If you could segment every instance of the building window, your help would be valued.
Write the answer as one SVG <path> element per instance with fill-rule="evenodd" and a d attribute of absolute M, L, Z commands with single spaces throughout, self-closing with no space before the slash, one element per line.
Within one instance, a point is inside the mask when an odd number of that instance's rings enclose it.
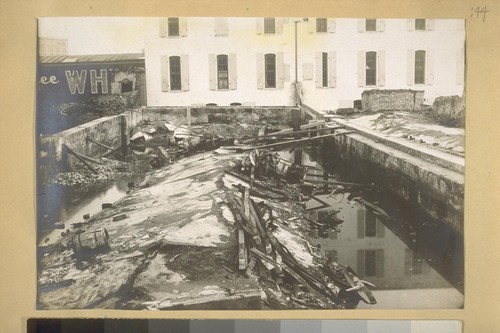
<path fill-rule="evenodd" d="M 426 19 L 415 19 L 415 30 L 421 30 L 425 31 L 426 29 Z"/>
<path fill-rule="evenodd" d="M 178 56 L 170 56 L 169 59 L 170 82 L 170 90 L 181 90 L 182 86 L 181 81 L 181 68 L 180 57 Z"/>
<path fill-rule="evenodd" d="M 368 277 L 376 276 L 377 274 L 377 257 L 376 250 L 366 250 L 365 253 L 365 276 Z"/>
<path fill-rule="evenodd" d="M 274 34 L 276 33 L 275 18 L 264 18 L 264 34 Z"/>
<path fill-rule="evenodd" d="M 228 65 L 228 56 L 226 55 L 217 55 L 217 79 L 218 89 L 229 89 L 229 84 Z"/>
<path fill-rule="evenodd" d="M 357 272 L 359 277 L 384 277 L 384 250 L 380 249 L 374 249 L 372 250 L 358 250 L 357 253 L 358 264 L 358 268 Z"/>
<path fill-rule="evenodd" d="M 125 78 L 125 79 L 121 81 L 121 93 L 132 92 L 133 88 L 133 83 L 132 81 Z"/>
<path fill-rule="evenodd" d="M 377 24 L 376 19 L 366 19 L 365 22 L 365 31 L 377 31 Z"/>
<path fill-rule="evenodd" d="M 179 36 L 179 18 L 175 17 L 169 17 L 168 20 L 168 36 Z"/>
<path fill-rule="evenodd" d="M 375 215 L 372 211 L 368 210 L 366 211 L 365 220 L 365 236 L 368 237 L 376 237 L 377 235 L 377 220 Z"/>
<path fill-rule="evenodd" d="M 328 87 L 328 53 L 324 52 L 322 54 L 322 87 Z"/>
<path fill-rule="evenodd" d="M 265 87 L 268 88 L 276 88 L 276 55 L 274 54 L 266 54 L 265 57 Z"/>
<path fill-rule="evenodd" d="M 317 18 L 316 21 L 316 32 L 321 33 L 326 33 L 327 31 L 327 19 L 325 18 Z"/>
<path fill-rule="evenodd" d="M 374 85 L 376 85 L 377 62 L 377 56 L 376 52 L 372 51 L 368 52 L 366 52 L 366 82 L 365 82 L 367 86 Z"/>
<path fill-rule="evenodd" d="M 425 67 L 426 51 L 422 50 L 419 50 L 415 52 L 415 64 L 414 83 L 417 84 L 425 84 Z"/>

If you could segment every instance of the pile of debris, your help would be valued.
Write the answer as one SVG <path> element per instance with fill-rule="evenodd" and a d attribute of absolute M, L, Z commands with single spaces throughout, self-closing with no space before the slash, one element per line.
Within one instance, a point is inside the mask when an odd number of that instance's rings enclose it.
<path fill-rule="evenodd" d="M 72 170 L 67 172 L 62 172 L 57 174 L 51 179 L 49 184 L 55 184 L 74 188 L 75 189 L 81 189 L 92 185 L 109 182 L 119 177 L 128 175 L 128 163 L 109 158 L 102 157 L 93 161 L 92 166 L 92 170 L 82 162 L 76 162 Z"/>
<path fill-rule="evenodd" d="M 360 300 L 372 305 L 377 303 L 368 286 L 374 287 L 371 283 L 359 279 L 351 267 L 341 265 L 323 255 L 320 248 L 312 244 L 312 240 L 305 239 L 310 223 L 309 219 L 305 216 L 301 203 L 308 198 L 298 184 L 291 184 L 286 181 L 287 173 L 297 169 L 288 168 L 285 174 L 280 167 L 280 157 L 276 154 L 264 149 L 251 151 L 231 170 L 227 171 L 224 180 L 225 186 L 235 189 L 227 192 L 227 201 L 237 223 L 239 251 L 238 258 L 238 269 L 244 274 L 257 274 L 262 287 L 266 293 L 269 305 L 274 308 L 355 308 Z"/>

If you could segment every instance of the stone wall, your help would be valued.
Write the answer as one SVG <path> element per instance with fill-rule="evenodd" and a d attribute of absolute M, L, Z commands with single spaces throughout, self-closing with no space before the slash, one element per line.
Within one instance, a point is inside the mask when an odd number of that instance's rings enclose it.
<path fill-rule="evenodd" d="M 292 125 L 292 114 L 291 110 L 296 107 L 264 107 L 242 106 L 206 106 L 202 107 L 147 107 L 142 110 L 144 121 L 169 121 L 179 126 L 188 123 L 188 119 L 191 118 L 191 124 L 222 123 L 243 123 L 266 122 L 270 124 L 281 125 Z M 301 116 L 304 124 L 306 115 L 302 111 Z"/>
<path fill-rule="evenodd" d="M 410 90 L 385 90 L 374 89 L 370 90 L 367 90 L 362 93 L 362 98 L 361 100 L 363 112 L 396 111 L 421 111 L 424 98 L 424 91 Z"/>
<path fill-rule="evenodd" d="M 357 173 L 393 193 L 410 204 L 421 209 L 434 218 L 449 226 L 463 236 L 464 208 L 464 176 L 460 173 L 440 167 L 431 162 L 425 161 L 364 137 L 358 134 L 352 134 L 335 137 L 335 146 L 328 149 L 347 162 L 353 172 Z"/>
<path fill-rule="evenodd" d="M 450 126 L 465 127 L 465 102 L 463 98 L 459 96 L 455 95 L 456 96 L 445 96 L 437 97 L 433 103 L 432 112 L 432 116 L 441 124 L 446 126 Z"/>

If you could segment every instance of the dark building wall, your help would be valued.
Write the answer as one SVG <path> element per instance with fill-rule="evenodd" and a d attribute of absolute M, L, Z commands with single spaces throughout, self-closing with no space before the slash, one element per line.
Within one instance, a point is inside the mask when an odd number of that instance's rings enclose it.
<path fill-rule="evenodd" d="M 115 74 L 121 72 L 129 72 L 137 74 L 144 72 L 144 60 L 132 61 L 112 63 L 73 63 L 39 64 L 37 82 L 37 94 L 38 102 L 53 105 L 58 105 L 63 103 L 82 102 L 90 98 L 104 94 L 110 94 L 117 91 L 112 88 Z M 144 84 L 136 84 L 136 89 L 142 88 Z M 140 91 L 142 95 L 146 96 L 145 91 Z"/>

